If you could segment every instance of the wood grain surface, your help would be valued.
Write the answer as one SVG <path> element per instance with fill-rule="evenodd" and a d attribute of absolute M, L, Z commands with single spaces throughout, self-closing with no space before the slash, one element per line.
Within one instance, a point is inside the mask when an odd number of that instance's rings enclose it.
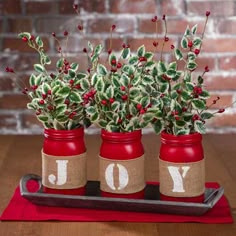
<path fill-rule="evenodd" d="M 172 236 L 170 235 L 193 236 L 197 235 L 206 236 L 236 236 L 236 134 L 218 135 L 209 134 L 204 136 L 203 142 L 206 159 L 206 181 L 218 182 L 224 187 L 226 195 L 229 201 L 234 219 L 234 224 L 210 224 L 188 223 L 136 223 L 114 222 L 91 222 L 93 223 L 82 222 L 0 222 L 0 236 L 65 236 L 75 236 L 79 235 L 84 236 L 103 236 L 110 235 L 114 236 L 118 235 L 122 236 L 141 235 L 149 236 L 150 235 L 160 236 L 165 235 Z M 0 214 L 7 205 L 21 177 L 28 173 L 32 173 L 41 175 L 41 149 L 43 140 L 43 136 L 24 136 L 2 135 L 0 138 Z M 146 179 L 149 181 L 158 181 L 158 163 L 157 158 L 160 145 L 159 137 L 154 134 L 144 134 L 143 139 L 146 155 Z M 98 180 L 98 157 L 100 142 L 100 135 L 87 135 L 86 139 L 88 162 L 88 179 L 93 180 Z"/>

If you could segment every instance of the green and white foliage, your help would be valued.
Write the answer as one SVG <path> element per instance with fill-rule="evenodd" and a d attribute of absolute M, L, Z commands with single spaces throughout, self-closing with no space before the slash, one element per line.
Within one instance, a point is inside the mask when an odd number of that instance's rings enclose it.
<path fill-rule="evenodd" d="M 51 63 L 49 56 L 45 53 L 42 40 L 39 36 L 35 38 L 29 33 L 19 33 L 19 37 L 31 47 L 39 53 L 39 63 L 34 65 L 35 72 L 29 77 L 29 88 L 25 88 L 24 93 L 28 95 L 30 101 L 27 105 L 28 108 L 34 110 L 39 121 L 42 122 L 45 128 L 51 128 L 61 130 L 68 130 L 77 128 L 81 126 L 88 126 L 91 124 L 89 119 L 87 117 L 85 109 L 91 103 L 93 103 L 95 93 L 90 82 L 94 68 L 91 68 L 90 72 L 83 73 L 79 71 L 79 63 L 70 63 L 61 53 L 61 58 L 56 62 L 55 69 L 52 73 L 47 71 L 47 65 Z M 97 64 L 98 56 L 102 49 L 102 45 L 97 45 L 95 48 L 89 43 L 90 50 L 88 54 L 90 62 L 94 65 Z"/>
<path fill-rule="evenodd" d="M 154 81 L 149 87 L 149 94 L 155 93 L 156 103 L 158 105 L 153 107 L 149 112 L 151 111 L 156 115 L 156 119 L 151 121 L 151 122 L 156 133 L 160 133 L 163 129 L 168 133 L 176 135 L 182 135 L 197 132 L 202 134 L 206 132 L 205 125 L 206 120 L 212 118 L 213 114 L 207 111 L 206 101 L 209 97 L 209 93 L 205 88 L 203 84 L 204 81 L 203 76 L 208 70 L 207 66 L 201 75 L 197 75 L 197 73 L 193 73 L 197 67 L 196 59 L 201 50 L 202 38 L 197 36 L 197 25 L 190 29 L 188 26 L 182 38 L 180 48 L 173 48 L 174 55 L 175 59 L 170 64 L 163 61 L 158 61 L 152 70 L 152 74 Z M 184 69 L 179 69 L 180 64 L 184 65 Z"/>
<path fill-rule="evenodd" d="M 97 70 L 92 76 L 91 83 L 96 92 L 95 97 L 95 103 L 87 107 L 86 111 L 91 121 L 106 130 L 114 132 L 127 132 L 144 128 L 156 117 L 155 113 L 149 111 L 158 101 L 158 99 L 153 99 L 153 94 L 149 92 L 153 83 L 152 71 L 155 63 L 152 59 L 154 55 L 150 52 L 146 52 L 145 47 L 143 46 L 138 48 L 137 53 L 131 54 L 130 48 L 126 47 L 122 49 L 120 55 L 110 53 L 107 64 L 98 63 Z"/>

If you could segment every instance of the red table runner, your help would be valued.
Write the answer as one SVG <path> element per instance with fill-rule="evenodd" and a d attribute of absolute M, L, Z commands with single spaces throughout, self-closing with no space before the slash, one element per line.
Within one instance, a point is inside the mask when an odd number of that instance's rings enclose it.
<path fill-rule="evenodd" d="M 174 215 L 166 214 L 148 213 L 126 212 L 117 211 L 99 210 L 88 209 L 74 208 L 52 207 L 35 205 L 21 196 L 19 186 L 18 186 L 15 191 L 13 196 L 8 205 L 1 215 L 0 220 L 5 221 L 48 221 L 52 220 L 63 221 L 85 221 L 87 222 L 104 221 L 137 222 L 188 222 L 211 223 L 233 223 L 233 219 L 231 213 L 230 207 L 227 200 L 225 196 L 224 196 L 218 201 L 216 205 L 205 214 L 201 216 L 192 216 Z M 205 187 L 212 188 L 218 188 L 220 184 L 216 183 L 207 183 Z"/>

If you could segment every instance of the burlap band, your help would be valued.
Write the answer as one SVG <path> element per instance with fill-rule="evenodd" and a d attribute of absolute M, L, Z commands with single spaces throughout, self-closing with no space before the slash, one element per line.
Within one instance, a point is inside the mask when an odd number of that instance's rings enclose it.
<path fill-rule="evenodd" d="M 204 193 L 205 189 L 205 159 L 197 162 L 181 163 L 176 163 L 164 161 L 159 158 L 159 170 L 160 192 L 165 195 L 175 197 L 193 197 L 198 196 Z"/>
<path fill-rule="evenodd" d="M 86 152 L 79 155 L 71 156 L 56 156 L 44 154 L 42 150 L 42 184 L 48 188 L 59 189 L 73 189 L 85 186 L 87 181 L 86 172 Z"/>
<path fill-rule="evenodd" d="M 100 156 L 99 160 L 100 168 L 100 190 L 111 193 L 124 194 L 136 193 L 144 189 L 145 185 L 144 168 L 144 155 L 135 159 L 125 160 L 117 160 L 107 159 Z"/>

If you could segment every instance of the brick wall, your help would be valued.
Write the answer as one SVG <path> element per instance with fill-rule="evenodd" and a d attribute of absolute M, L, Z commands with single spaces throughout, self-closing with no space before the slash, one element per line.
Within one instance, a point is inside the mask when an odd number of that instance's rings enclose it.
<path fill-rule="evenodd" d="M 149 20 L 155 15 L 161 16 L 166 13 L 168 24 L 168 35 L 171 42 L 177 42 L 188 24 L 192 26 L 197 23 L 202 31 L 206 11 L 210 9 L 211 13 L 202 52 L 198 61 L 200 71 L 208 64 L 210 70 L 206 78 L 207 88 L 211 90 L 213 99 L 217 96 L 222 97 L 214 108 L 228 107 L 225 113 L 214 118 L 207 126 L 209 132 L 236 132 L 236 105 L 231 105 L 236 99 L 236 20 L 236 0 L 230 0 L 225 1 L 217 0 L 101 0 L 0 0 L 0 100 L 0 133 L 15 133 L 22 134 L 42 132 L 42 128 L 30 111 L 26 109 L 27 98 L 15 87 L 16 77 L 4 72 L 6 66 L 12 66 L 17 72 L 19 77 L 26 81 L 32 70 L 32 63 L 37 61 L 37 55 L 17 38 L 17 33 L 23 31 L 29 31 L 36 35 L 41 35 L 45 42 L 49 53 L 52 58 L 56 59 L 55 42 L 50 35 L 54 30 L 59 36 L 65 30 L 69 31 L 71 35 L 68 51 L 69 57 L 76 59 L 80 63 L 81 67 L 86 68 L 86 61 L 82 52 L 85 42 L 76 31 L 76 27 L 81 20 L 85 28 L 86 38 L 94 42 L 100 42 L 107 46 L 109 41 L 109 29 L 112 24 L 117 25 L 113 43 L 115 49 L 119 49 L 122 42 L 130 43 L 133 50 L 143 42 L 149 50 L 153 50 L 152 42 L 155 36 L 153 24 Z M 74 2 L 80 4 L 80 16 L 76 15 L 72 7 Z M 163 30 L 160 25 L 160 36 Z M 168 59 L 167 48 L 165 58 Z"/>

